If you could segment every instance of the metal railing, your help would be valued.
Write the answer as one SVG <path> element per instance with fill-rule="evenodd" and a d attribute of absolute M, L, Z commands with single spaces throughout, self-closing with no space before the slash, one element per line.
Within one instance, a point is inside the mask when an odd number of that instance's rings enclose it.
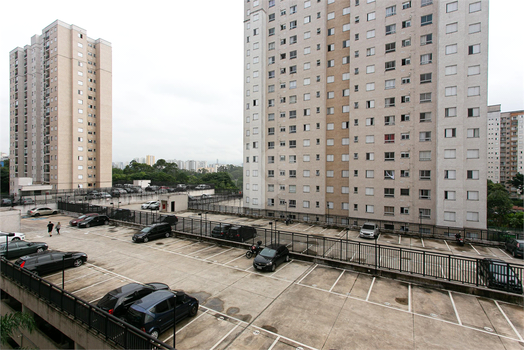
<path fill-rule="evenodd" d="M 112 342 L 125 349 L 175 349 L 144 332 L 96 307 L 38 276 L 13 264 L 2 257 L 0 260 L 2 277 L 7 278 L 16 283 L 37 297 L 41 301 L 51 305 L 61 313 L 73 318 L 76 322 L 80 322 L 88 328 L 95 331 L 101 335 L 107 340 Z"/>
<path fill-rule="evenodd" d="M 482 268 L 486 261 L 482 259 L 454 256 L 450 254 L 427 252 L 423 250 L 397 247 L 386 245 L 351 240 L 347 238 L 335 238 L 291 232 L 277 229 L 276 225 L 270 229 L 255 227 L 258 235 L 244 242 L 252 244 L 260 240 L 266 245 L 273 243 L 285 244 L 291 252 L 319 258 L 328 259 L 369 267 L 377 270 L 381 269 L 411 274 L 434 279 L 460 283 L 476 287 L 483 286 L 491 287 L 488 276 L 482 274 Z M 196 218 L 180 217 L 176 227 L 176 231 L 191 234 L 196 238 L 201 237 L 212 237 L 212 231 L 215 226 L 221 227 L 228 223 L 207 221 L 204 212 Z M 134 213 L 123 221 L 141 225 L 148 225 L 159 220 L 159 215 L 136 211 L 129 211 Z M 524 275 L 524 265 L 501 262 L 505 267 L 506 275 L 515 275 L 521 286 Z M 90 206 L 81 209 L 88 209 L 76 212 L 83 213 L 104 210 L 111 214 L 112 208 Z M 74 208 L 80 208 L 79 204 L 69 203 L 59 203 L 59 209 L 75 212 Z M 511 292 L 513 287 L 507 284 L 506 290 Z M 504 276 L 508 281 L 510 276 Z M 227 245 L 227 240 L 222 241 Z"/>

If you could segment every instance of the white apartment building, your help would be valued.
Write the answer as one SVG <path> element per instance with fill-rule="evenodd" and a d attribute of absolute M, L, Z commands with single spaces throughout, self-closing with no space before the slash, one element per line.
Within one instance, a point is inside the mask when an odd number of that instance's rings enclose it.
<path fill-rule="evenodd" d="M 244 205 L 251 208 L 290 212 L 297 219 L 315 221 L 321 215 L 331 221 L 330 215 L 343 217 L 342 223 L 349 224 L 352 218 L 387 221 L 400 230 L 411 223 L 457 227 L 486 228 L 486 162 L 488 30 L 488 1 L 464 0 L 459 1 L 405 0 L 245 0 L 244 35 L 245 57 L 244 92 Z"/>
<path fill-rule="evenodd" d="M 31 38 L 31 44 L 13 49 L 10 53 L 10 115 L 10 176 L 11 188 L 15 189 L 15 178 L 31 178 L 33 183 L 52 185 L 53 189 L 65 189 L 110 187 L 112 183 L 112 49 L 110 43 L 102 39 L 92 39 L 87 36 L 86 30 L 57 20 L 42 30 L 42 35 L 36 35 Z"/>

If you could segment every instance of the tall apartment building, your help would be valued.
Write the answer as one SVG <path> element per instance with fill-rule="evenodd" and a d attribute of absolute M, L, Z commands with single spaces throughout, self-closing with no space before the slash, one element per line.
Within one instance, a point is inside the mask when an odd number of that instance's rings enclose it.
<path fill-rule="evenodd" d="M 344 217 L 343 223 L 350 223 L 352 218 L 389 221 L 401 230 L 406 222 L 457 227 L 485 228 L 486 224 L 486 155 L 488 36 L 488 1 L 376 0 L 245 0 L 244 36 L 245 58 L 244 91 L 244 203 L 246 207 L 300 213 L 296 219 L 316 221 L 319 215 L 336 215 Z"/>
<path fill-rule="evenodd" d="M 92 39 L 87 36 L 86 30 L 57 20 L 42 30 L 42 34 L 33 36 L 30 45 L 13 49 L 10 53 L 10 180 L 14 185 L 14 178 L 23 177 L 33 178 L 33 183 L 51 184 L 54 189 L 64 189 L 110 187 L 112 183 L 112 49 L 110 43 L 102 39 Z"/>
<path fill-rule="evenodd" d="M 155 156 L 151 155 L 146 155 L 146 164 L 150 166 L 153 166 L 156 162 L 155 160 Z"/>
<path fill-rule="evenodd" d="M 516 188 L 508 183 L 519 173 L 524 174 L 523 154 L 524 152 L 524 111 L 501 112 L 501 105 L 488 106 L 488 128 L 487 132 L 488 154 L 488 179 L 496 183 L 504 183 L 513 198 L 520 196 Z"/>

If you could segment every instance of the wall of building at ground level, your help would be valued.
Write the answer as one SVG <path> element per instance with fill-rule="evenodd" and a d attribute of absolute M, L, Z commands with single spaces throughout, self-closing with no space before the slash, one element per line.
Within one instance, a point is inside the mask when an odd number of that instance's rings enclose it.
<path fill-rule="evenodd" d="M 20 232 L 21 226 L 21 221 L 20 221 L 22 213 L 19 209 L 11 210 L 6 208 L 0 211 L 0 231 L 7 232 Z"/>

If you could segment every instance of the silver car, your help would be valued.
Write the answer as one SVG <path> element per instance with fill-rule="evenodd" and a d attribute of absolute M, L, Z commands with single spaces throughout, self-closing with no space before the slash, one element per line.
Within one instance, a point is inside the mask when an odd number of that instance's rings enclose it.
<path fill-rule="evenodd" d="M 149 201 L 141 205 L 141 209 L 145 209 L 158 210 L 160 205 L 160 202 L 156 201 Z"/>
<path fill-rule="evenodd" d="M 374 239 L 378 237 L 379 233 L 379 230 L 377 224 L 373 223 L 364 223 L 361 228 L 360 230 L 360 234 L 359 236 L 363 238 L 370 238 Z"/>
<path fill-rule="evenodd" d="M 47 215 L 51 215 L 59 213 L 57 212 L 59 211 L 46 207 L 42 207 L 38 208 L 33 208 L 27 211 L 27 214 L 30 216 L 34 216 Z"/>

